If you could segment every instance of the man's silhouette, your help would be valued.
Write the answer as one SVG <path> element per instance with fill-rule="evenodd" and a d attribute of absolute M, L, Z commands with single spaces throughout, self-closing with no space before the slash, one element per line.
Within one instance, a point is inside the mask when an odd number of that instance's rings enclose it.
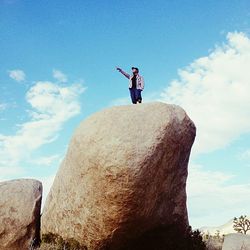
<path fill-rule="evenodd" d="M 116 68 L 117 70 L 122 73 L 125 77 L 129 79 L 129 88 L 131 99 L 133 104 L 141 103 L 142 102 L 141 91 L 143 91 L 144 87 L 144 78 L 140 75 L 139 74 L 139 69 L 135 67 L 132 67 L 132 75 L 130 75 L 122 70 L 121 68 L 117 67 Z"/>

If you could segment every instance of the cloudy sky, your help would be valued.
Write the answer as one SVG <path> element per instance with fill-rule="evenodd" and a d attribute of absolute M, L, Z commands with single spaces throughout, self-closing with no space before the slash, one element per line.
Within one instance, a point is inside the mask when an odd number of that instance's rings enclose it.
<path fill-rule="evenodd" d="M 250 34 L 250 4 L 249 0 L 193 1 L 189 0 L 163 1 L 79 1 L 56 1 L 0 0 L 0 143 L 0 181 L 28 177 L 36 178 L 43 182 L 46 195 L 66 150 L 72 134 L 79 122 L 98 110 L 114 105 L 130 104 L 127 79 L 114 69 L 118 66 L 130 73 L 132 65 L 138 67 L 145 80 L 145 89 L 142 96 L 145 102 L 156 101 L 178 104 L 184 108 L 197 127 L 197 136 L 191 154 L 187 187 L 189 220 L 192 227 L 209 226 L 216 226 L 226 222 L 233 217 L 250 213 Z"/>

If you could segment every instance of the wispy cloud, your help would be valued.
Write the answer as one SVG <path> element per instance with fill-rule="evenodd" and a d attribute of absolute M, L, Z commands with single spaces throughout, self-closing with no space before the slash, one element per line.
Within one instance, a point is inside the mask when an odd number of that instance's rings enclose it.
<path fill-rule="evenodd" d="M 37 165 L 48 167 L 52 166 L 56 163 L 60 163 L 62 159 L 62 156 L 59 154 L 55 154 L 53 155 L 38 157 L 33 159 L 33 158 L 28 161 L 31 163 Z"/>
<path fill-rule="evenodd" d="M 189 167 L 189 174 L 187 183 L 188 205 L 189 214 L 191 219 L 191 225 L 195 225 L 197 227 L 205 226 L 204 223 L 210 223 L 210 226 L 217 226 L 224 223 L 235 216 L 238 216 L 242 214 L 250 214 L 250 205 L 249 201 L 250 193 L 250 184 L 233 184 L 229 182 L 233 180 L 234 176 L 218 171 L 212 171 L 206 170 L 203 166 L 191 163 Z"/>
<path fill-rule="evenodd" d="M 5 103 L 0 103 L 0 111 L 5 110 L 7 106 L 7 104 Z"/>
<path fill-rule="evenodd" d="M 12 70 L 8 71 L 9 75 L 9 77 L 13 79 L 18 82 L 24 81 L 26 77 L 25 73 L 23 73 L 25 72 L 19 69 L 14 69 L 16 70 Z"/>
<path fill-rule="evenodd" d="M 238 159 L 245 160 L 249 160 L 250 162 L 250 149 L 247 149 L 239 153 L 238 157 L 240 158 Z"/>
<path fill-rule="evenodd" d="M 130 99 L 128 98 L 130 97 L 122 97 L 115 99 L 110 102 L 108 106 L 114 106 L 127 105 L 131 103 Z"/>
<path fill-rule="evenodd" d="M 245 34 L 236 32 L 227 34 L 227 41 L 224 45 L 219 45 L 207 56 L 198 59 L 193 62 L 186 68 L 179 70 L 179 79 L 171 82 L 164 90 L 161 94 L 161 100 L 165 102 L 178 104 L 185 109 L 197 126 L 197 135 L 193 150 L 194 153 L 210 152 L 224 147 L 242 134 L 250 132 L 250 86 L 249 82 L 250 76 L 250 72 L 249 68 L 250 62 L 250 38 Z"/>
<path fill-rule="evenodd" d="M 4 165 L 0 165 L 0 181 L 4 181 L 9 180 L 15 178 L 15 176 L 18 176 L 23 174 L 24 173 L 24 169 L 19 166 L 7 165 L 4 166 Z M 1 164 L 1 161 L 0 163 Z"/>
<path fill-rule="evenodd" d="M 54 69 L 53 72 L 53 77 L 60 82 L 67 82 L 67 77 L 64 73 L 59 70 Z"/>
<path fill-rule="evenodd" d="M 85 90 L 81 83 L 69 84 L 66 86 L 62 86 L 52 82 L 46 81 L 39 81 L 29 88 L 26 94 L 26 100 L 31 107 L 27 111 L 29 115 L 29 120 L 17 125 L 19 130 L 13 135 L 8 135 L 0 134 L 0 168 L 3 169 L 7 167 L 12 168 L 17 168 L 26 160 L 30 159 L 30 155 L 41 146 L 54 141 L 58 138 L 60 131 L 66 121 L 80 113 L 81 109 L 81 105 L 79 101 L 79 97 Z M 56 155 L 49 158 L 41 158 L 36 160 L 48 164 L 55 159 Z"/>
<path fill-rule="evenodd" d="M 55 174 L 54 174 L 41 178 L 38 179 L 42 182 L 43 186 L 43 194 L 42 205 L 42 209 L 43 209 L 46 199 L 49 193 L 51 187 L 53 183 L 55 176 Z"/>

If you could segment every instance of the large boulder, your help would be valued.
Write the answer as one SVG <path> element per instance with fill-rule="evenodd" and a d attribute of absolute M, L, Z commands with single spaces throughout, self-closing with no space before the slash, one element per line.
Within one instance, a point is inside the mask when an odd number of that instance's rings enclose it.
<path fill-rule="evenodd" d="M 232 233 L 227 235 L 226 234 L 223 245 L 222 250 L 250 250 L 250 235 L 246 235 L 238 233 Z"/>
<path fill-rule="evenodd" d="M 15 180 L 0 182 L 0 250 L 27 250 L 31 247 L 39 243 L 40 237 L 40 213 L 41 209 L 42 189 L 42 185 L 39 181 L 31 179 L 19 179 Z"/>
<path fill-rule="evenodd" d="M 140 237 L 143 233 L 163 225 L 178 224 L 181 229 L 185 230 L 189 224 L 186 205 L 186 189 L 187 168 L 190 152 L 195 136 L 196 131 L 195 126 L 183 109 L 175 105 L 170 105 L 158 102 L 144 104 L 110 107 L 92 115 L 82 122 L 76 130 L 71 140 L 65 157 L 56 176 L 52 187 L 46 201 L 42 217 L 42 233 L 59 235 L 65 239 L 72 238 L 92 250 L 106 248 L 119 250 L 128 240 Z"/>

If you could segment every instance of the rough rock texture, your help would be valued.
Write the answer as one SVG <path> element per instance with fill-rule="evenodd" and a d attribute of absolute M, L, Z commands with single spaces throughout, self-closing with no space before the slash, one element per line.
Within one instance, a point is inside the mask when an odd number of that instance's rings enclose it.
<path fill-rule="evenodd" d="M 106 245 L 110 249 L 119 249 L 127 240 L 137 237 L 146 231 L 157 227 L 162 224 L 178 223 L 183 230 L 188 226 L 186 203 L 186 190 L 187 166 L 190 152 L 195 136 L 196 131 L 195 126 L 183 109 L 175 105 L 170 105 L 158 102 L 144 104 L 120 106 L 105 109 L 89 117 L 79 125 L 72 138 L 66 155 L 60 167 L 46 201 L 42 217 L 42 233 L 46 234 L 50 232 L 66 238 L 73 238 L 85 245 L 90 249 L 100 249 Z"/>
<path fill-rule="evenodd" d="M 39 181 L 31 179 L 19 179 L 17 180 L 6 181 L 0 183 L 0 250 L 25 250 L 40 240 L 40 216 L 42 193 L 42 185 Z"/>
<path fill-rule="evenodd" d="M 222 250 L 250 250 L 250 237 L 249 235 L 245 235 L 238 233 L 234 233 L 226 235 L 224 241 L 223 245 Z"/>

